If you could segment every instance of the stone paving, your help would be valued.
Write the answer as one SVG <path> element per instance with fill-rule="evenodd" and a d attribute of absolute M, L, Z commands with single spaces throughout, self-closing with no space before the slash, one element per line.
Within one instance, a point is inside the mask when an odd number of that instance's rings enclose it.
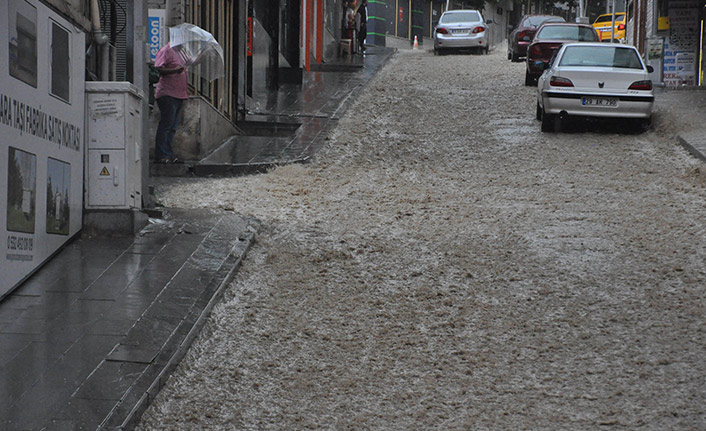
<path fill-rule="evenodd" d="M 165 219 L 155 220 L 135 237 L 80 238 L 72 242 L 0 304 L 0 430 L 37 430 L 112 429 L 131 424 L 156 394 L 165 378 L 182 357 L 222 290 L 231 279 L 254 239 L 259 223 L 255 220 L 208 210 L 169 210 Z"/>

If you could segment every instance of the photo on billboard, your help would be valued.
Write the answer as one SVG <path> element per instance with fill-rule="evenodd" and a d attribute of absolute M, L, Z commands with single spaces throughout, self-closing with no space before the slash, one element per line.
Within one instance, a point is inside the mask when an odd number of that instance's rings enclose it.
<path fill-rule="evenodd" d="M 7 230 L 10 231 L 28 233 L 34 233 L 35 229 L 36 201 L 36 155 L 23 151 L 13 147 L 9 147 L 8 164 L 7 219 Z"/>
<path fill-rule="evenodd" d="M 53 234 L 68 235 L 70 230 L 70 202 L 71 168 L 71 164 L 52 158 L 48 158 L 47 171 L 46 233 Z"/>
<path fill-rule="evenodd" d="M 35 7 L 25 1 L 9 1 L 7 20 L 8 18 L 9 46 L 9 69 L 10 75 L 36 88 L 37 84 L 37 11 Z"/>

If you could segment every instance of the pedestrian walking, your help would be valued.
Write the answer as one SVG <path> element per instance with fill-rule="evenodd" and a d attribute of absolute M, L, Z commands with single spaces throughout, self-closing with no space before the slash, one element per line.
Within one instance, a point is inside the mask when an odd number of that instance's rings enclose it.
<path fill-rule="evenodd" d="M 354 27 L 355 17 L 355 12 L 353 8 L 354 1 L 344 1 L 343 6 L 344 10 L 344 14 L 342 26 L 342 38 L 352 40 L 355 26 Z"/>
<path fill-rule="evenodd" d="M 367 36 L 367 19 L 368 15 L 367 10 L 368 0 L 362 0 L 357 12 L 356 17 L 357 32 L 358 42 L 361 52 L 366 50 L 365 44 L 365 40 Z"/>
<path fill-rule="evenodd" d="M 172 145 L 182 107 L 183 101 L 188 98 L 188 85 L 187 74 L 185 70 L 186 63 L 176 50 L 167 44 L 157 52 L 155 60 L 155 67 L 159 71 L 160 77 L 155 90 L 155 98 L 160 111 L 160 119 L 157 129 L 155 140 L 155 159 L 157 163 L 184 163 L 174 155 Z"/>

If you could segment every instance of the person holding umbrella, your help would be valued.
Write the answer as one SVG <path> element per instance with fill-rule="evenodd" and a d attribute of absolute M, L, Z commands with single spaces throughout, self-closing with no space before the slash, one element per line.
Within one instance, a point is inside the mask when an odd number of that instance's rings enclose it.
<path fill-rule="evenodd" d="M 156 143 L 155 160 L 159 163 L 184 163 L 173 154 L 172 145 L 184 99 L 188 99 L 188 82 L 186 69 L 200 78 L 212 81 L 225 75 L 225 70 L 223 50 L 211 33 L 193 24 L 187 23 L 182 23 L 168 29 L 170 42 L 157 52 L 154 66 L 159 71 L 160 77 L 155 90 L 155 98 L 160 110 L 160 119 L 156 135 Z"/>
<path fill-rule="evenodd" d="M 188 82 L 185 61 L 170 44 L 167 44 L 157 52 L 155 60 L 155 67 L 159 71 L 160 77 L 155 89 L 155 98 L 160 111 L 160 119 L 157 129 L 155 141 L 155 159 L 157 163 L 184 163 L 174 155 L 172 147 L 174 137 L 178 123 L 183 101 L 188 98 Z"/>

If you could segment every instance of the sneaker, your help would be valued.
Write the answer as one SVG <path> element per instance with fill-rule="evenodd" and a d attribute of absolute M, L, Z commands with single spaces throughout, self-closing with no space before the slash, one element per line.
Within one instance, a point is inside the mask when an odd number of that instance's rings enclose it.
<path fill-rule="evenodd" d="M 169 161 L 171 162 L 169 163 L 176 164 L 184 164 L 184 161 L 176 157 L 175 157 Z"/>
<path fill-rule="evenodd" d="M 160 164 L 167 164 L 172 163 L 171 159 L 167 158 L 160 158 L 162 159 L 158 159 L 155 163 Z"/>

